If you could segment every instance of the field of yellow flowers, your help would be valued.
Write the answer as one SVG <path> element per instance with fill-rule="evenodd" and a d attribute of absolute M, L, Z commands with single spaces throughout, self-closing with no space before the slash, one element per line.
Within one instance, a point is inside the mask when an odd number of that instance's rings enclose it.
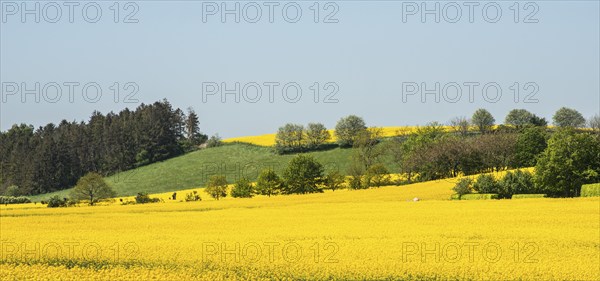
<path fill-rule="evenodd" d="M 487 280 L 598 280 L 600 276 L 600 198 L 499 200 L 479 201 L 449 201 L 454 180 L 446 180 L 357 191 L 340 190 L 319 194 L 213 200 L 201 192 L 203 201 L 185 202 L 169 200 L 170 193 L 153 195 L 165 199 L 164 203 L 137 205 L 120 205 L 120 201 L 93 207 L 84 206 L 52 209 L 36 204 L 0 206 L 0 280 L 216 280 L 323 279 Z M 179 200 L 188 191 L 178 191 Z"/>
<path fill-rule="evenodd" d="M 233 142 L 237 142 L 248 143 L 261 146 L 272 146 L 275 144 L 275 140 L 276 134 L 267 134 L 255 136 L 249 136 L 239 137 L 224 139 L 223 142 L 229 143 Z M 401 135 L 413 132 L 419 128 L 415 126 L 389 126 L 391 127 L 386 127 L 376 128 L 381 130 L 380 132 L 382 137 L 389 137 Z M 328 130 L 331 136 L 330 142 L 334 142 L 337 140 L 334 134 L 335 130 Z M 444 129 L 448 130 L 451 128 L 445 125 Z"/>

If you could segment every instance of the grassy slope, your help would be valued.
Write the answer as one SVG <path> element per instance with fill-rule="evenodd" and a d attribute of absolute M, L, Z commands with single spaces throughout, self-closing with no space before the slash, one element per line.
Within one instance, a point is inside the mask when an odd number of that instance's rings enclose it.
<path fill-rule="evenodd" d="M 225 146 L 197 151 L 178 157 L 107 177 L 107 181 L 115 190 L 119 196 L 134 195 L 139 192 L 159 193 L 199 187 L 203 187 L 210 176 L 217 174 L 225 174 L 230 182 L 234 181 L 238 178 L 244 176 L 253 181 L 262 169 L 272 166 L 277 172 L 281 172 L 294 155 L 276 155 L 272 153 L 270 148 L 244 144 L 230 144 Z M 342 172 L 346 170 L 352 151 L 351 149 L 337 149 L 306 153 L 313 156 L 325 166 L 326 170 L 338 169 Z M 35 202 L 56 195 L 66 198 L 70 189 L 31 197 Z"/>

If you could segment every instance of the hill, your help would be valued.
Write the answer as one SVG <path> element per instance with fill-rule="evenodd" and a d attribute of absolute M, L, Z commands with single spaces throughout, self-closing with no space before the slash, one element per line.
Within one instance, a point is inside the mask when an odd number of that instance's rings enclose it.
<path fill-rule="evenodd" d="M 120 173 L 107 177 L 107 182 L 112 186 L 119 196 L 135 195 L 139 192 L 160 193 L 199 187 L 203 187 L 211 175 L 222 174 L 226 175 L 228 181 L 232 182 L 241 177 L 245 177 L 254 181 L 262 169 L 270 167 L 280 173 L 294 155 L 275 155 L 270 148 L 247 144 L 233 143 L 222 146 L 193 152 L 167 160 Z M 346 170 L 353 149 L 336 149 L 306 153 L 313 156 L 325 166 L 326 171 L 337 169 L 342 172 Z M 37 201 L 45 199 L 55 195 L 66 197 L 71 189 L 34 196 L 30 196 L 32 200 Z"/>

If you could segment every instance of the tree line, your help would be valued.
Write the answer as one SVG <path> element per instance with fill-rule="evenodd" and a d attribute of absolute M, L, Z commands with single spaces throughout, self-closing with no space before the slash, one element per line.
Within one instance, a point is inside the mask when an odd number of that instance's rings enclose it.
<path fill-rule="evenodd" d="M 56 191 L 74 186 L 79 178 L 90 172 L 94 172 L 105 176 L 170 158 L 191 150 L 207 140 L 207 136 L 200 133 L 198 115 L 190 107 L 185 114 L 179 107 L 174 109 L 166 99 L 152 104 L 142 104 L 134 110 L 125 109 L 117 113 L 111 112 L 105 115 L 97 111 L 93 112 L 88 122 L 70 122 L 63 120 L 57 125 L 50 123 L 36 129 L 31 125 L 21 124 L 12 126 L 7 132 L 0 132 L 0 193 L 13 196 L 38 194 Z"/>

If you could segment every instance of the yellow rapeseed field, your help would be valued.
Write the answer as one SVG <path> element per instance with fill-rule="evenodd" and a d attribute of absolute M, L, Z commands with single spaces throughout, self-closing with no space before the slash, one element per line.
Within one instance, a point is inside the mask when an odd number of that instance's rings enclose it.
<path fill-rule="evenodd" d="M 248 143 L 261 146 L 271 146 L 275 144 L 275 140 L 276 134 L 263 134 L 265 135 L 239 137 L 224 139 L 223 141 L 227 143 L 235 142 L 239 142 Z M 381 133 L 382 137 L 389 137 L 396 136 L 413 132 L 419 127 L 413 126 L 393 126 L 391 127 L 381 127 Z M 334 133 L 334 130 L 329 130 L 331 137 L 330 142 L 334 142 L 337 140 Z M 449 127 L 443 127 L 448 131 Z"/>
<path fill-rule="evenodd" d="M 499 200 L 483 201 L 448 201 L 455 180 L 438 181 L 357 191 L 341 190 L 319 194 L 213 200 L 204 193 L 200 202 L 182 202 L 167 199 L 172 193 L 154 195 L 164 199 L 165 203 L 138 205 L 122 205 L 118 202 L 94 207 L 84 206 L 52 209 L 32 204 L 0 206 L 0 280 L 227 280 L 308 279 L 466 280 L 598 280 L 600 276 L 600 198 Z M 187 191 L 178 191 L 178 199 L 182 199 Z"/>

